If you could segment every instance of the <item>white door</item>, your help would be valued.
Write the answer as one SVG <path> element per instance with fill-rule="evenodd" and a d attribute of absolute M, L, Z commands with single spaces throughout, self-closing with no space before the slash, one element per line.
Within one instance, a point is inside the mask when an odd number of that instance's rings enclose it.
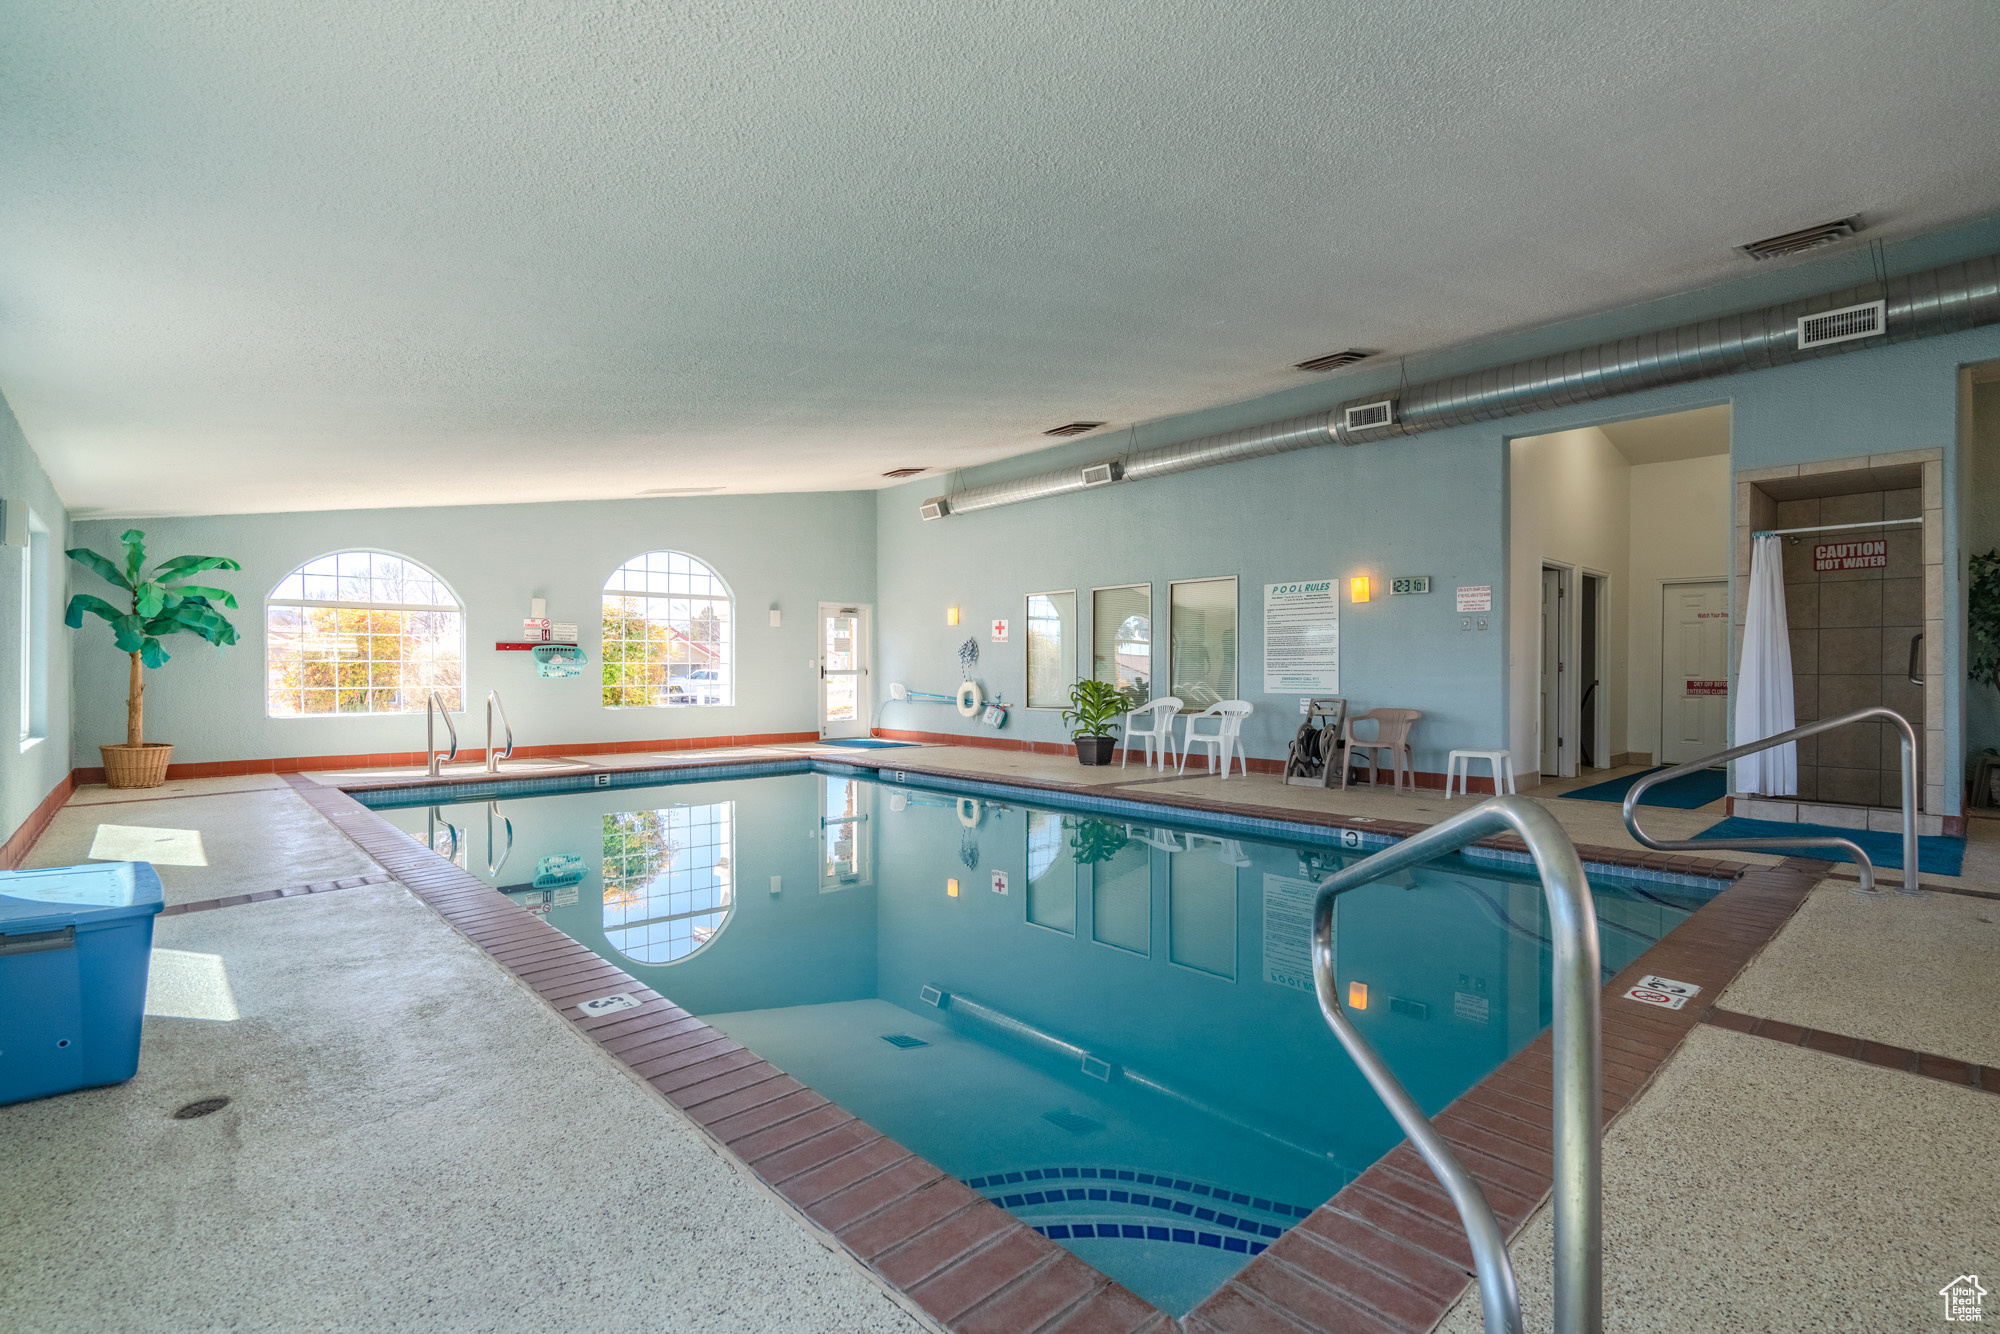
<path fill-rule="evenodd" d="M 1564 726 L 1565 710 L 1564 686 L 1566 681 L 1569 634 L 1566 613 L 1566 572 L 1544 566 L 1542 577 L 1540 722 L 1541 773 L 1550 776 L 1573 776 L 1568 754 L 1568 740 Z"/>
<path fill-rule="evenodd" d="M 820 734 L 823 738 L 864 737 L 869 732 L 868 665 L 870 607 L 822 602 L 819 606 L 820 645 L 819 670 Z"/>
<path fill-rule="evenodd" d="M 1728 661 L 1730 630 L 1727 582 L 1665 584 L 1662 636 L 1661 701 L 1662 764 L 1680 763 L 1727 749 L 1728 697 Z"/>

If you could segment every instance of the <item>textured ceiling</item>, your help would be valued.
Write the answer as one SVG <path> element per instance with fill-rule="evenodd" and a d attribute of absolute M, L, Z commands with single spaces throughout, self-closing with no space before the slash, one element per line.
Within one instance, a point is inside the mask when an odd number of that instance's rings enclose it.
<path fill-rule="evenodd" d="M 617 496 L 674 487 L 759 491 L 872 486 L 894 466 L 960 467 L 1037 447 L 1042 428 L 1078 418 L 1140 421 L 1297 384 L 1288 363 L 1353 344 L 1409 354 L 1744 273 L 1735 243 L 1858 211 L 1890 237 L 2000 210 L 2000 7 L 1991 0 L 1685 0 L 1672 4 L 1431 0 L 1369 5 L 1315 0 L 1006 2 L 423 0 L 0 1 L 0 384 L 70 505 L 107 514 L 177 513 Z"/>

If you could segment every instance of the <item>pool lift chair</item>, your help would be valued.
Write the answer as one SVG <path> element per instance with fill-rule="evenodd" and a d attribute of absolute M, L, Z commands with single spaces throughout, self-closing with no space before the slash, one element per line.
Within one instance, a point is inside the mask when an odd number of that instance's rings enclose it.
<path fill-rule="evenodd" d="M 1334 906 L 1338 895 L 1499 834 L 1516 834 L 1526 845 L 1546 895 L 1553 940 L 1553 1089 L 1554 1329 L 1557 1334 L 1602 1334 L 1601 1107 L 1602 1092 L 1600 954 L 1592 894 L 1575 847 L 1551 812 L 1527 796 L 1501 795 L 1360 860 L 1322 881 L 1317 894 L 1311 935 L 1315 993 L 1324 1019 L 1456 1206 L 1474 1259 L 1486 1334 L 1522 1334 L 1521 1303 L 1505 1235 L 1474 1178 L 1345 1012 L 1334 952 Z"/>

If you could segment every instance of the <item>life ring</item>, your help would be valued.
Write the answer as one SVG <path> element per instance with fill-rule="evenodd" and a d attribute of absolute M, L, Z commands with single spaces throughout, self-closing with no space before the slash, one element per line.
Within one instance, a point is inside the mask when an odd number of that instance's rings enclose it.
<path fill-rule="evenodd" d="M 957 800 L 957 814 L 960 824 L 968 829 L 979 827 L 982 814 L 981 804 L 976 798 L 962 797 Z"/>
<path fill-rule="evenodd" d="M 956 707 L 961 716 L 969 718 L 976 717 L 981 711 L 984 703 L 982 691 L 976 681 L 964 681 L 959 688 L 956 697 Z"/>

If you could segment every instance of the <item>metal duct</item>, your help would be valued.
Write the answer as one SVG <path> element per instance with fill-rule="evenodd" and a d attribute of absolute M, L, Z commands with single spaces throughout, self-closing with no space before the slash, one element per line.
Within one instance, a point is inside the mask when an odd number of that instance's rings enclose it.
<path fill-rule="evenodd" d="M 2000 322 L 2000 256 L 1990 255 L 1878 282 L 1409 386 L 1396 395 L 1397 409 L 1392 423 L 1351 431 L 1336 429 L 1342 443 L 1358 444 L 1583 403 L 1664 386 L 1783 365 Z M 1797 324 L 1802 317 L 1877 300 L 1886 301 L 1886 333 L 1800 352 Z M 1379 393 L 1340 405 L 1341 409 L 1381 399 Z"/>
<path fill-rule="evenodd" d="M 1394 394 L 1395 416 L 1389 424 L 1350 431 L 1341 425 L 1346 409 L 1382 401 L 1382 391 L 1344 402 L 1330 414 L 1318 413 L 1102 460 L 1120 464 L 1124 482 L 1333 443 L 1361 444 L 1525 413 L 1563 407 L 1680 383 L 1761 369 L 2000 323 L 2000 255 L 1990 255 L 1811 297 L 1413 385 Z M 926 500 L 926 517 L 963 513 L 1085 490 L 1082 464 Z M 1886 301 L 1887 333 L 1800 352 L 1796 341 L 1799 318 L 1879 299 Z"/>
<path fill-rule="evenodd" d="M 1085 490 L 1085 469 L 1107 463 L 1115 464 L 1114 475 L 1124 481 L 1158 477 L 1202 467 L 1257 458 L 1334 442 L 1333 418 L 1322 412 L 1309 415 L 1053 470 L 1010 481 L 988 484 L 924 502 L 942 507 L 942 517 Z"/>

